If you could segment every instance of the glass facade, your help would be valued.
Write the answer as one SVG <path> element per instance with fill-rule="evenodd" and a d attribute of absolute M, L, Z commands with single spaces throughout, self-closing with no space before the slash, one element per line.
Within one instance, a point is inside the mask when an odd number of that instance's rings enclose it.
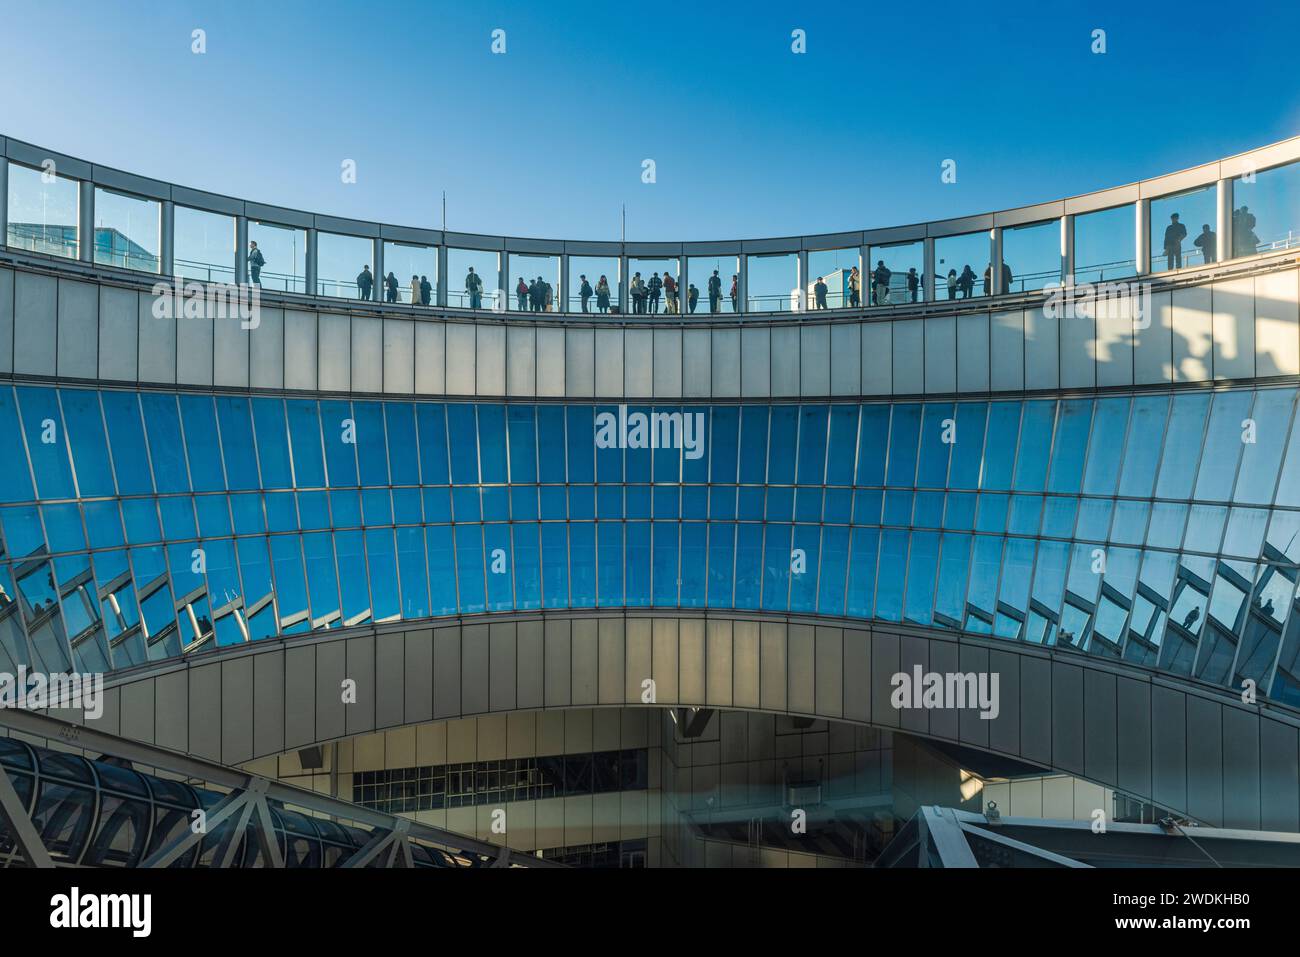
<path fill-rule="evenodd" d="M 23 386 L 0 389 L 0 451 L 11 465 L 0 476 L 0 668 L 106 670 L 181 655 L 187 650 L 364 623 L 511 610 L 616 608 L 733 609 L 903 622 L 1075 649 L 1227 685 L 1251 677 L 1273 697 L 1299 704 L 1300 614 L 1295 614 L 1300 548 L 1300 448 L 1293 387 L 989 401 L 681 406 L 379 401 Z"/>

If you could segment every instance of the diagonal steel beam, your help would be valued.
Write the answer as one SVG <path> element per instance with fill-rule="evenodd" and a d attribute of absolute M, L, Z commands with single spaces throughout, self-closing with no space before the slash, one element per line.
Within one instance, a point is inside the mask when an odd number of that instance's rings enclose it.
<path fill-rule="evenodd" d="M 389 852 L 385 855 L 386 866 L 391 867 L 391 850 L 399 842 L 404 844 L 410 829 L 408 820 L 398 818 L 392 829 L 377 829 L 372 832 L 371 839 L 344 862 L 342 868 L 355 869 L 368 867 L 381 853 Z"/>
<path fill-rule="evenodd" d="M 202 831 L 197 831 L 190 827 L 187 832 L 174 838 L 141 863 L 142 868 L 167 868 L 181 856 L 201 841 L 206 834 L 213 831 L 234 814 L 241 813 L 241 821 L 246 823 L 247 816 L 244 812 L 251 798 L 250 789 L 235 789 L 218 803 L 206 817 L 205 826 Z"/>
<path fill-rule="evenodd" d="M 52 868 L 54 864 L 17 793 L 3 765 L 0 765 L 0 822 L 13 837 L 19 852 L 31 867 L 40 868 Z"/>

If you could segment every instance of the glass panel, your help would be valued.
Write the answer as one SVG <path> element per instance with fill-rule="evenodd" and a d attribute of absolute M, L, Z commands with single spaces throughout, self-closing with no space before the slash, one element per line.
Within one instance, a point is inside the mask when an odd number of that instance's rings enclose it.
<path fill-rule="evenodd" d="M 991 291 L 991 269 L 990 264 L 991 242 L 988 232 L 982 232 L 943 237 L 934 240 L 936 269 L 945 292 L 950 289 L 955 279 L 956 298 L 969 298 L 973 296 L 988 296 Z"/>
<path fill-rule="evenodd" d="M 248 225 L 249 248 L 245 255 L 250 283 L 262 285 L 273 290 L 301 293 L 305 293 L 306 230 L 249 220 Z"/>
<path fill-rule="evenodd" d="M 747 255 L 747 312 L 774 312 L 795 311 L 798 307 L 798 254 Z M 723 292 L 732 299 L 735 312 L 736 293 L 732 291 L 734 285 Z"/>
<path fill-rule="evenodd" d="M 672 290 L 675 297 L 680 270 L 679 261 L 675 258 L 663 259 L 628 259 L 629 281 L 629 295 L 634 313 L 656 314 L 661 311 L 672 313 L 674 300 L 667 293 Z"/>
<path fill-rule="evenodd" d="M 448 248 L 447 306 L 474 309 L 505 309 L 505 301 L 500 298 L 499 281 L 499 254 L 493 251 L 471 250 Z"/>
<path fill-rule="evenodd" d="M 814 250 L 807 253 L 808 275 L 805 291 L 808 309 L 837 309 L 860 306 L 861 279 L 860 274 L 860 249 L 855 247 L 827 250 Z"/>
<path fill-rule="evenodd" d="M 1059 219 L 1045 222 L 1005 228 L 1002 233 L 1004 293 L 1022 293 L 1041 289 L 1050 283 L 1059 283 L 1061 279 L 1061 228 Z"/>
<path fill-rule="evenodd" d="M 1074 278 L 1076 283 L 1105 281 L 1134 276 L 1136 271 L 1135 248 L 1135 207 L 1130 204 L 1076 216 L 1074 220 Z"/>
<path fill-rule="evenodd" d="M 438 251 L 436 247 L 385 241 L 383 245 L 384 268 L 394 275 L 398 283 L 398 302 L 428 306 L 433 305 L 436 299 Z"/>
<path fill-rule="evenodd" d="M 554 312 L 560 309 L 559 294 L 560 258 L 556 256 L 532 255 L 510 253 L 508 278 L 512 292 L 508 299 L 508 307 L 511 311 L 528 312 Z"/>
<path fill-rule="evenodd" d="M 616 257 L 582 257 L 570 256 L 569 261 L 569 304 L 571 312 L 592 312 L 607 313 L 619 304 L 620 274 L 620 259 Z"/>
<path fill-rule="evenodd" d="M 77 181 L 63 177 L 52 171 L 38 170 L 10 162 L 8 166 L 8 216 L 6 242 L 8 246 L 34 252 L 76 259 L 79 254 L 78 232 L 79 226 L 79 185 Z"/>
<path fill-rule="evenodd" d="M 739 310 L 738 292 L 739 262 L 738 257 L 728 256 L 711 257 L 704 256 L 688 258 L 687 310 L 693 314 L 703 300 L 701 310 L 706 309 L 711 314 L 720 312 L 724 295 L 730 298 L 732 313 Z"/>
<path fill-rule="evenodd" d="M 116 192 L 96 187 L 95 192 L 95 263 L 154 273 L 160 272 L 160 217 L 161 205 L 156 201 Z"/>
<path fill-rule="evenodd" d="M 1300 243 L 1300 163 L 1294 163 L 1234 179 L 1231 184 L 1234 210 L 1232 215 L 1233 231 L 1233 255 L 1239 257 L 1267 251 L 1290 248 Z"/>
<path fill-rule="evenodd" d="M 373 241 L 365 238 L 335 234 L 321 231 L 317 233 L 317 283 L 316 294 L 329 297 L 396 302 L 400 283 L 391 273 L 381 278 L 375 276 L 373 258 Z"/>
<path fill-rule="evenodd" d="M 1172 196 L 1153 198 L 1150 204 L 1150 237 L 1151 271 L 1157 273 L 1192 266 L 1198 266 L 1215 262 L 1217 238 L 1212 226 L 1217 220 L 1217 187 L 1211 185 Z"/>
<path fill-rule="evenodd" d="M 209 283 L 233 283 L 235 278 L 236 249 L 235 244 L 235 217 L 179 206 L 174 206 L 174 275 Z"/>
<path fill-rule="evenodd" d="M 927 299 L 928 280 L 922 275 L 924 268 L 924 242 L 912 242 L 870 248 L 864 268 L 867 302 L 873 306 L 894 304 L 911 301 L 923 301 Z"/>

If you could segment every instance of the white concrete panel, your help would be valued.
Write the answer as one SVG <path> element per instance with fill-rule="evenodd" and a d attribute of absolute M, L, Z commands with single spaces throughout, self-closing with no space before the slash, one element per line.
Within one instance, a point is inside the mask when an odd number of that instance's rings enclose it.
<path fill-rule="evenodd" d="M 59 376 L 92 379 L 96 376 L 98 364 L 98 293 L 96 285 L 74 280 L 60 279 L 58 291 L 58 346 L 57 367 Z"/>
<path fill-rule="evenodd" d="M 1254 277 L 1243 277 L 1212 284 L 1213 308 L 1213 330 L 1214 348 L 1213 371 L 1215 379 L 1235 379 L 1252 377 L 1255 373 Z"/>
<path fill-rule="evenodd" d="M 476 328 L 477 354 L 476 365 L 477 369 L 476 394 L 483 396 L 504 396 L 506 391 L 505 327 L 497 325 L 479 324 Z"/>
<path fill-rule="evenodd" d="M 708 398 L 711 393 L 711 366 L 712 362 L 711 333 L 709 329 L 685 329 L 682 334 L 682 393 L 685 398 Z"/>
<path fill-rule="evenodd" d="M 1256 374 L 1260 376 L 1289 375 L 1300 374 L 1300 295 L 1297 288 L 1297 269 L 1291 268 L 1280 271 L 1255 276 L 1255 302 Z"/>
<path fill-rule="evenodd" d="M 1102 387 L 1132 385 L 1134 380 L 1134 344 L 1138 323 L 1146 324 L 1152 317 L 1135 318 L 1135 313 L 1141 312 L 1148 303 L 1132 297 L 1127 297 L 1099 306 L 1096 321 L 1096 341 L 1095 345 L 1096 385 Z"/>
<path fill-rule="evenodd" d="M 893 394 L 920 394 L 924 389 L 925 342 L 923 322 L 919 320 L 899 320 L 892 322 Z"/>
<path fill-rule="evenodd" d="M 415 376 L 415 322 L 408 320 L 384 319 L 383 361 L 383 391 L 390 394 L 408 395 L 414 392 Z"/>
<path fill-rule="evenodd" d="M 1171 292 L 1166 291 L 1151 294 L 1148 303 L 1149 315 L 1136 321 L 1134 327 L 1134 381 L 1139 384 L 1169 383 L 1173 378 L 1173 305 Z"/>
<path fill-rule="evenodd" d="M 565 331 L 561 328 L 538 328 L 537 333 L 537 395 L 550 397 L 563 396 L 565 389 Z"/>
<path fill-rule="evenodd" d="M 580 328 L 566 330 L 565 373 L 565 389 L 567 395 L 588 397 L 595 394 L 594 336 L 593 330 Z"/>
<path fill-rule="evenodd" d="M 892 369 L 892 323 L 885 322 L 862 323 L 861 330 L 861 392 L 863 396 L 878 395 L 887 395 L 891 393 L 893 380 Z"/>
<path fill-rule="evenodd" d="M 800 395 L 812 397 L 823 397 L 831 394 L 830 383 L 830 326 L 825 325 L 801 326 L 800 349 Z"/>
<path fill-rule="evenodd" d="M 626 329 L 624 337 L 624 379 L 625 395 L 629 398 L 650 398 L 653 394 L 653 343 L 651 329 Z"/>
<path fill-rule="evenodd" d="M 990 389 L 995 392 L 1024 390 L 1025 386 L 1025 323 L 1023 310 L 992 312 L 990 319 Z"/>
<path fill-rule="evenodd" d="M 1064 388 L 1093 388 L 1096 384 L 1096 359 L 1097 321 L 1092 315 L 1060 316 L 1056 321 L 1059 339 L 1059 385 Z M 1027 376 L 1032 380 L 1037 375 L 1046 375 L 1046 369 L 1034 368 L 1041 358 L 1032 347 L 1027 346 Z M 1043 315 L 1039 308 L 1028 310 L 1027 315 L 1038 329 L 1039 317 Z M 1047 328 L 1050 318 L 1041 328 Z M 1027 327 L 1027 343 L 1029 338 Z"/>
<path fill-rule="evenodd" d="M 139 295 L 137 306 L 139 336 L 138 345 L 139 381 L 147 383 L 174 383 L 176 379 L 176 325 L 174 321 L 156 319 L 152 312 L 153 298 L 147 295 Z"/>
<path fill-rule="evenodd" d="M 250 356 L 251 330 L 243 328 L 244 324 L 238 317 L 215 318 L 213 330 L 213 373 L 215 386 L 246 388 L 250 385 Z"/>
<path fill-rule="evenodd" d="M 261 307 L 257 326 L 250 331 L 250 373 L 251 385 L 255 388 L 279 389 L 284 387 L 285 368 L 284 347 L 284 310 L 274 307 Z"/>
<path fill-rule="evenodd" d="M 284 360 L 285 364 L 284 387 L 288 389 L 315 390 L 318 382 L 318 323 L 316 313 L 285 309 L 284 322 Z"/>
<path fill-rule="evenodd" d="M 619 328 L 600 328 L 595 330 L 595 394 L 602 397 L 613 398 L 623 397 L 624 392 L 624 353 L 623 330 Z"/>
<path fill-rule="evenodd" d="M 681 329 L 654 329 L 653 334 L 653 362 L 654 396 L 658 398 L 680 398 L 682 394 L 682 352 L 683 344 Z"/>
<path fill-rule="evenodd" d="M 963 392 L 987 392 L 990 388 L 990 316 L 985 313 L 957 316 L 956 328 L 957 390 Z"/>
<path fill-rule="evenodd" d="M 14 372 L 21 374 L 52 376 L 56 375 L 57 331 L 57 282 L 55 277 L 20 271 L 16 275 L 14 298 Z"/>
<path fill-rule="evenodd" d="M 208 314 L 198 318 L 177 317 L 176 322 L 177 337 L 176 360 L 176 372 L 177 382 L 182 384 L 213 385 L 214 337 L 214 321 Z"/>
<path fill-rule="evenodd" d="M 512 325 L 507 327 L 506 370 L 506 387 L 507 395 L 529 397 L 536 395 L 536 330 L 529 326 Z"/>
<path fill-rule="evenodd" d="M 439 395 L 444 393 L 446 380 L 445 373 L 446 326 L 439 322 L 418 322 L 415 328 L 415 386 L 417 394 L 426 395 Z"/>
<path fill-rule="evenodd" d="M 6 373 L 11 372 L 13 367 L 14 297 L 15 272 L 10 269 L 0 269 L 0 372 Z"/>
<path fill-rule="evenodd" d="M 859 394 L 861 387 L 861 323 L 842 323 L 830 326 L 831 394 L 837 396 L 853 396 Z"/>
<path fill-rule="evenodd" d="M 1025 377 L 1024 388 L 1031 390 L 1059 388 L 1059 323 L 1057 319 L 1047 317 L 1041 306 L 1024 310 L 1025 336 Z"/>
<path fill-rule="evenodd" d="M 475 390 L 476 347 L 475 342 L 475 326 L 467 323 L 449 323 L 446 327 L 446 392 L 450 395 L 473 395 Z"/>
<path fill-rule="evenodd" d="M 782 397 L 797 397 L 800 393 L 800 328 L 793 326 L 780 326 L 771 329 L 771 395 Z"/>
<path fill-rule="evenodd" d="M 924 390 L 928 393 L 950 393 L 956 391 L 958 355 L 957 348 L 957 324 L 955 316 L 941 316 L 924 319 L 925 336 L 924 351 L 925 370 L 924 375 Z"/>
<path fill-rule="evenodd" d="M 377 393 L 383 391 L 383 319 L 354 317 L 351 322 L 351 389 L 356 392 Z"/>
<path fill-rule="evenodd" d="M 319 390 L 346 392 L 352 388 L 351 363 L 351 323 L 349 317 L 322 313 L 318 316 L 317 339 L 317 362 Z"/>
<path fill-rule="evenodd" d="M 1207 381 L 1213 377 L 1213 312 L 1211 292 L 1208 287 L 1192 287 L 1172 291 L 1173 317 L 1172 332 L 1175 382 Z"/>
<path fill-rule="evenodd" d="M 741 376 L 741 337 L 739 329 L 714 329 L 711 333 L 711 388 L 713 397 L 736 397 L 740 396 Z"/>
<path fill-rule="evenodd" d="M 741 330 L 741 351 L 740 360 L 741 382 L 741 395 L 745 397 L 768 397 L 771 393 L 771 376 L 770 353 L 771 344 L 770 329 L 759 327 L 748 327 Z"/>
<path fill-rule="evenodd" d="M 135 381 L 137 377 L 138 319 L 138 293 L 132 290 L 102 285 L 99 289 L 99 355 L 98 376 L 103 379 L 123 381 Z M 0 274 L 0 298 L 4 293 L 4 276 Z"/>

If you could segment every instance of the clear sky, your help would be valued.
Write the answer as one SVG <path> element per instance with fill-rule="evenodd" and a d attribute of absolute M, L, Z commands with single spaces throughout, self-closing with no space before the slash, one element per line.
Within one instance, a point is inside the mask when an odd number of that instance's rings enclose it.
<path fill-rule="evenodd" d="M 118 0 L 0 0 L 0 134 L 165 180 L 279 205 L 406 225 L 438 227 L 445 188 L 449 229 L 553 238 L 617 239 L 623 202 L 631 240 L 720 239 L 872 228 L 1033 203 L 1175 170 L 1300 133 L 1300 85 L 1294 83 L 1300 4 L 1293 2 L 1072 3 L 1049 0 L 972 3 L 745 3 L 419 2 L 122 2 Z M 940 182 L 945 159 L 956 160 L 957 183 Z M 1106 53 L 1092 53 L 1092 30 L 1106 30 Z M 791 33 L 805 30 L 807 53 L 793 54 Z M 194 29 L 206 31 L 207 53 L 192 53 Z M 357 182 L 341 182 L 343 161 L 356 161 Z M 491 52 L 494 29 L 505 30 L 506 53 Z M 656 183 L 641 182 L 645 159 L 654 160 Z"/>

